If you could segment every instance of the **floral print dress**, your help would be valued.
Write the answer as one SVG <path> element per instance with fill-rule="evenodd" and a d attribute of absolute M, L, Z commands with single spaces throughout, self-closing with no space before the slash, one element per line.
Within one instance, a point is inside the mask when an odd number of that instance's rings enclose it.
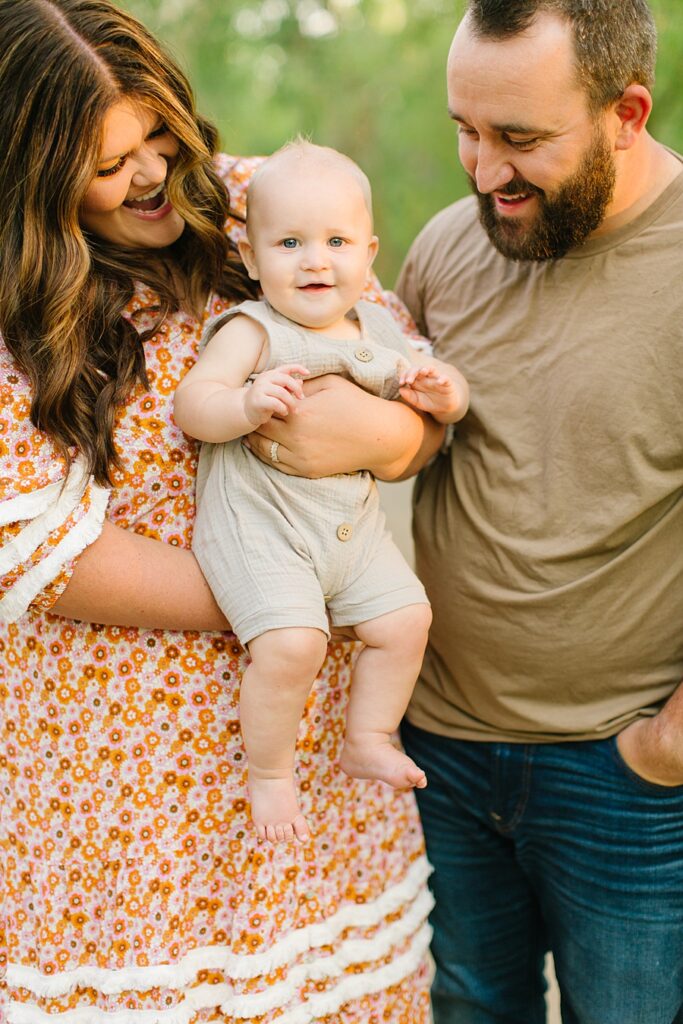
<path fill-rule="evenodd" d="M 202 325 L 179 312 L 145 344 L 150 390 L 139 387 L 117 419 L 116 442 L 124 463 L 111 490 L 96 486 L 76 460 L 64 486 L 65 468 L 49 440 L 29 423 L 30 388 L 3 346 L 0 355 L 0 1024 L 193 1024 L 201 1022 L 276 1024 L 428 1024 L 429 871 L 413 795 L 344 776 L 338 765 L 354 646 L 333 642 L 301 723 L 295 771 L 304 810 L 315 834 L 309 844 L 258 845 L 248 814 L 244 753 L 238 717 L 239 683 L 246 655 L 231 633 L 185 633 L 83 624 L 50 614 L 50 607 L 66 586 L 78 554 L 99 535 L 105 517 L 119 527 L 186 548 L 191 542 L 198 445 L 176 428 L 171 415 L 173 391 L 196 357 Z M 255 162 L 221 157 L 218 163 L 237 210 Z M 151 323 L 153 295 L 139 287 L 128 310 L 143 327 Z M 226 304 L 214 296 L 204 318 L 218 314 Z"/>

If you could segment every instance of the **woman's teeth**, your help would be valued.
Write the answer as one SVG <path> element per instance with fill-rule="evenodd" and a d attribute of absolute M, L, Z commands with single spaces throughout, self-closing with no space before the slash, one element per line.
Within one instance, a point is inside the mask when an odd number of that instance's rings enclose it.
<path fill-rule="evenodd" d="M 152 209 L 159 204 L 154 204 L 154 200 L 161 196 L 165 188 L 165 180 L 146 193 L 137 197 L 125 200 L 124 205 L 132 207 L 140 207 L 144 204 L 149 204 L 144 209 Z"/>

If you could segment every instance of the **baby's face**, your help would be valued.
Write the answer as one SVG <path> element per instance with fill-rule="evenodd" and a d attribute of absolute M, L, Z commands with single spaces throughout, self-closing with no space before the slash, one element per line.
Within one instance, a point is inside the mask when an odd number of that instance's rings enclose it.
<path fill-rule="evenodd" d="M 345 315 L 358 300 L 365 286 L 369 270 L 377 250 L 377 240 L 372 233 L 371 219 L 360 185 L 350 173 L 334 168 L 296 164 L 295 173 L 269 176 L 260 182 L 256 202 L 250 203 L 248 247 L 241 250 L 251 276 L 259 280 L 265 297 L 274 308 L 290 319 L 314 331 L 345 334 Z"/>

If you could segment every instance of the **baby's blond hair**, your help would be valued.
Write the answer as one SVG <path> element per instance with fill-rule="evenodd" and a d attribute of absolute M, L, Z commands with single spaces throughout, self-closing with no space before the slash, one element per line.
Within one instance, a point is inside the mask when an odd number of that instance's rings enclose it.
<path fill-rule="evenodd" d="M 247 229 L 249 225 L 249 211 L 255 208 L 259 190 L 278 165 L 290 159 L 318 164 L 322 167 L 338 168 L 352 176 L 361 189 L 371 220 L 372 220 L 372 194 L 369 179 L 359 166 L 349 157 L 331 147 L 316 145 L 300 134 L 282 146 L 263 162 L 252 175 L 247 192 Z"/>

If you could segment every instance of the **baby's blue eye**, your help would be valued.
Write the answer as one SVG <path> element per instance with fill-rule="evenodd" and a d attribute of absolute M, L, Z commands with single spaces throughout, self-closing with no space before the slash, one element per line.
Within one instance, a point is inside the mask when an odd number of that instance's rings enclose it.
<path fill-rule="evenodd" d="M 337 236 L 330 238 L 329 245 L 333 247 L 341 247 L 343 244 L 343 239 Z"/>
<path fill-rule="evenodd" d="M 295 238 L 284 238 L 281 244 L 284 248 L 289 249 L 293 249 L 297 247 L 298 243 Z"/>

